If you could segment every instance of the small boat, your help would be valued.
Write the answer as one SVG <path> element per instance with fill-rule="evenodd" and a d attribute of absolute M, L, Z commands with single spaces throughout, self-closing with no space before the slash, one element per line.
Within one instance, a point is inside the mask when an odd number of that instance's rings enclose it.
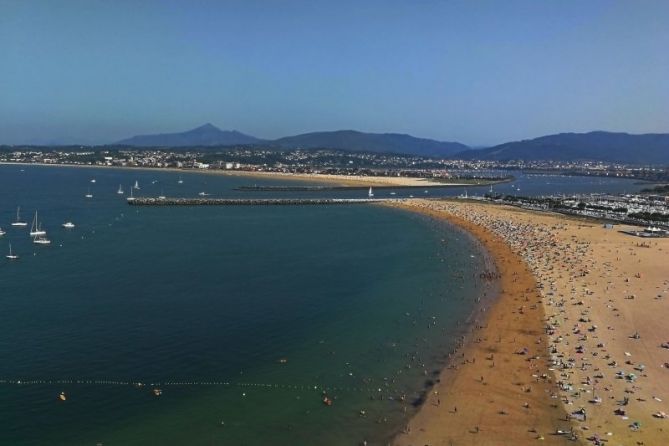
<path fill-rule="evenodd" d="M 1 229 L 3 228 L 0 228 L 0 236 L 2 236 L 6 234 L 6 232 Z"/>
<path fill-rule="evenodd" d="M 205 192 L 199 192 L 198 195 L 203 197 L 207 196 L 211 195 Z"/>
<path fill-rule="evenodd" d="M 150 183 L 152 184 L 156 184 L 158 181 L 159 180 L 154 180 Z"/>
<path fill-rule="evenodd" d="M 9 243 L 9 253 L 10 254 L 6 255 L 6 258 L 11 260 L 15 260 L 19 259 L 19 256 L 15 254 L 13 254 L 12 249 L 11 243 Z"/>
<path fill-rule="evenodd" d="M 68 221 L 62 224 L 63 229 L 64 228 L 71 229 L 75 227 L 75 224 L 70 221 Z"/>
<path fill-rule="evenodd" d="M 394 195 L 392 196 L 396 195 L 396 192 L 390 192 L 390 195 Z"/>
<path fill-rule="evenodd" d="M 58 397 L 60 401 L 65 401 L 67 400 L 67 396 L 66 396 L 65 392 L 61 392 Z"/>
<path fill-rule="evenodd" d="M 161 189 L 161 195 L 158 196 L 158 199 L 161 200 L 165 200 L 166 198 L 166 196 L 165 196 L 163 191 Z"/>
<path fill-rule="evenodd" d="M 180 175 L 178 182 L 178 184 L 183 184 L 183 180 L 181 176 Z"/>
<path fill-rule="evenodd" d="M 38 236 L 33 239 L 33 243 L 35 244 L 46 245 L 50 245 L 51 243 L 50 239 L 49 241 L 45 236 Z"/>
<path fill-rule="evenodd" d="M 140 188 L 140 187 L 137 180 L 136 180 L 134 185 L 133 188 L 139 190 Z"/>
<path fill-rule="evenodd" d="M 31 228 L 30 232 L 30 236 L 34 237 L 35 236 L 41 236 L 46 235 L 46 231 L 42 230 L 41 227 L 42 226 L 38 223 L 38 219 L 37 212 L 36 210 L 35 214 Z"/>
<path fill-rule="evenodd" d="M 373 199 L 374 195 L 372 187 L 370 187 L 368 193 L 368 197 Z"/>
<path fill-rule="evenodd" d="M 90 182 L 92 183 L 96 183 L 96 180 L 95 179 L 91 179 Z"/>
<path fill-rule="evenodd" d="M 85 195 L 86 198 L 93 198 L 93 195 L 90 191 L 90 187 Z"/>
<path fill-rule="evenodd" d="M 154 396 L 156 396 L 157 397 L 162 395 L 162 390 L 159 388 L 154 388 L 153 391 Z"/>
<path fill-rule="evenodd" d="M 20 218 L 20 207 L 21 206 L 17 207 L 16 220 L 10 224 L 13 226 L 18 227 L 23 227 L 27 226 L 27 222 L 22 221 Z"/>
<path fill-rule="evenodd" d="M 124 194 L 124 192 L 121 184 L 119 184 L 119 187 L 117 191 L 117 194 L 122 195 Z"/>

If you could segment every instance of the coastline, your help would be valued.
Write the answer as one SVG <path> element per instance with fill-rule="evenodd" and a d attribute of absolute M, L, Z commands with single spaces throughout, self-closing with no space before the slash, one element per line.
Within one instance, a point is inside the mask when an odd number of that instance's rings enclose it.
<path fill-rule="evenodd" d="M 450 363 L 442 372 L 421 408 L 408 422 L 403 432 L 395 437 L 393 444 L 397 446 L 447 445 L 474 444 L 511 444 L 518 445 L 535 442 L 537 438 L 548 440 L 548 444 L 565 444 L 564 438 L 549 435 L 557 429 L 569 430 L 569 422 L 554 422 L 565 417 L 565 412 L 550 396 L 550 380 L 533 380 L 531 375 L 540 360 L 530 360 L 536 355 L 544 359 L 548 344 L 542 335 L 544 314 L 541 306 L 537 304 L 539 298 L 534 277 L 521 260 L 503 240 L 486 229 L 458 216 L 432 208 L 427 200 L 412 200 L 406 203 L 392 205 L 451 223 L 477 239 L 492 259 L 500 277 L 497 281 L 498 293 L 480 307 L 468 335 L 463 338 L 461 348 L 449 357 Z M 526 356 L 515 353 L 526 346 L 531 350 Z"/>
<path fill-rule="evenodd" d="M 244 177 L 260 179 L 272 179 L 320 183 L 332 185 L 360 187 L 413 187 L 417 188 L 426 187 L 453 187 L 472 186 L 464 183 L 444 183 L 423 178 L 405 177 L 382 177 L 354 175 L 310 174 L 232 170 L 204 169 L 182 169 L 170 167 L 140 167 L 63 164 L 31 163 L 0 162 L 0 165 L 8 165 L 54 167 L 137 170 L 144 171 L 175 172 L 189 174 L 195 174 L 218 175 L 236 177 Z M 476 186 L 484 186 L 490 183 L 486 183 Z"/>
<path fill-rule="evenodd" d="M 669 248 L 669 239 L 640 240 L 589 220 L 492 204 L 455 200 L 410 200 L 397 206 L 447 220 L 466 230 L 479 239 L 493 256 L 501 274 L 501 293 L 486 313 L 485 323 L 466 339 L 464 348 L 444 371 L 424 404 L 393 443 L 400 446 L 532 444 L 539 440 L 546 444 L 574 444 L 569 437 L 582 444 L 662 444 L 668 435 L 669 347 L 666 324 L 669 313 L 665 300 L 669 295 L 669 274 L 664 259 Z"/>

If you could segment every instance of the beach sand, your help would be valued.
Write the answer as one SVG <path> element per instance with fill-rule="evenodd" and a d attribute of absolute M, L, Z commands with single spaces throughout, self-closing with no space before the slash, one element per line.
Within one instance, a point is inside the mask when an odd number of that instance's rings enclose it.
<path fill-rule="evenodd" d="M 480 318 L 479 324 L 452 359 L 452 368 L 446 369 L 424 405 L 393 443 L 400 446 L 455 445 L 593 444 L 626 445 L 669 445 L 669 420 L 655 417 L 669 409 L 669 350 L 660 346 L 669 340 L 668 317 L 669 268 L 664 260 L 669 251 L 669 239 L 644 240 L 625 235 L 596 222 L 478 202 L 410 200 L 401 205 L 457 224 L 481 240 L 496 262 L 500 275 L 500 296 Z M 556 435 L 557 430 L 567 432 L 571 429 L 578 439 L 577 444 L 568 440 L 570 434 Z"/>
<path fill-rule="evenodd" d="M 455 182 L 442 182 L 431 180 L 427 178 L 401 177 L 390 177 L 372 176 L 293 173 L 271 172 L 239 170 L 207 169 L 188 169 L 145 167 L 133 167 L 90 165 L 43 163 L 26 163 L 0 162 L 0 165 L 11 165 L 57 167 L 113 169 L 177 172 L 183 174 L 205 174 L 265 179 L 288 180 L 306 182 L 322 185 L 344 186 L 401 187 L 455 187 L 466 186 L 467 184 Z"/>

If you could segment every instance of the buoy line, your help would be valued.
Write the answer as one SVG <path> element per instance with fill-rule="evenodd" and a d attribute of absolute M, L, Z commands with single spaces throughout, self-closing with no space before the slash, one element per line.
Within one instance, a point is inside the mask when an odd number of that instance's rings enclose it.
<path fill-rule="evenodd" d="M 217 386 L 251 388 L 306 391 L 329 392 L 353 392 L 384 393 L 384 388 L 380 387 L 374 388 L 346 387 L 315 385 L 305 385 L 283 384 L 218 381 L 196 381 L 186 380 L 164 381 L 146 381 L 120 380 L 64 379 L 0 379 L 0 385 L 17 386 L 58 385 L 80 385 L 103 386 L 125 386 L 137 388 L 147 387 L 186 387 L 209 386 Z M 391 391 L 386 387 L 385 391 Z"/>

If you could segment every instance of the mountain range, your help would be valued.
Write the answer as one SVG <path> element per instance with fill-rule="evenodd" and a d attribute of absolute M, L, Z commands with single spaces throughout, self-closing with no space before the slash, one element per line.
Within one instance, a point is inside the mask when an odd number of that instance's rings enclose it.
<path fill-rule="evenodd" d="M 634 134 L 598 131 L 586 133 L 563 133 L 539 137 L 532 139 L 506 143 L 483 149 L 456 154 L 456 158 L 468 160 L 476 159 L 501 161 L 510 160 L 536 161 L 541 160 L 566 161 L 579 161 L 584 160 L 644 164 L 669 164 L 669 134 Z"/>
<path fill-rule="evenodd" d="M 224 131 L 211 124 L 207 124 L 185 132 L 148 135 L 140 135 L 119 141 L 115 144 L 140 147 L 171 147 L 204 146 L 248 145 L 261 144 L 290 149 L 295 148 L 314 149 L 321 148 L 357 151 L 401 153 L 430 156 L 449 156 L 470 148 L 466 145 L 454 142 L 444 142 L 410 136 L 411 135 L 390 133 L 384 134 L 366 133 L 350 130 L 309 133 L 286 137 L 275 140 L 263 140 L 235 131 Z"/>
<path fill-rule="evenodd" d="M 299 148 L 308 149 L 339 149 L 353 151 L 396 153 L 467 160 L 493 160 L 497 161 L 514 160 L 535 161 L 539 160 L 568 161 L 586 160 L 643 164 L 669 164 L 669 134 L 633 134 L 599 131 L 584 133 L 562 133 L 525 140 L 510 142 L 482 149 L 473 149 L 461 143 L 437 141 L 404 134 L 388 133 L 380 134 L 346 130 L 307 133 L 273 140 L 263 140 L 234 130 L 226 132 L 209 123 L 186 132 L 135 136 L 115 143 L 119 145 L 142 147 L 198 147 L 244 145 L 259 145 L 289 149 Z"/>

